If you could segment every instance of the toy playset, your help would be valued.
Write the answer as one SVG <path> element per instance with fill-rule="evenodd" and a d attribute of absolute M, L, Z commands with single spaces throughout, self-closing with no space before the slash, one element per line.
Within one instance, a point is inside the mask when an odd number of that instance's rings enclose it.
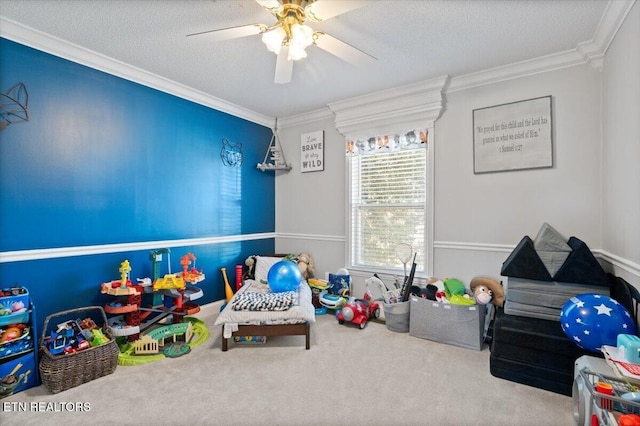
<path fill-rule="evenodd" d="M 199 312 L 200 307 L 193 301 L 203 296 L 202 290 L 195 285 L 206 279 L 204 273 L 195 267 L 196 256 L 191 253 L 182 256 L 180 262 L 183 271 L 177 274 L 171 273 L 170 256 L 169 248 L 149 252 L 153 268 L 153 278 L 138 279 L 135 285 L 130 278 L 131 267 L 127 259 L 120 264 L 120 279 L 101 284 L 101 293 L 116 297 L 105 305 L 105 312 L 114 316 L 109 319 L 108 323 L 111 333 L 119 338 L 120 348 L 118 363 L 122 365 L 135 365 L 153 361 L 167 357 L 176 357 L 189 353 L 190 349 L 206 340 L 208 333 L 203 322 L 188 316 Z M 169 271 L 166 275 L 160 276 L 159 265 L 163 259 L 163 255 L 167 256 Z M 170 319 L 170 324 L 164 323 Z"/>

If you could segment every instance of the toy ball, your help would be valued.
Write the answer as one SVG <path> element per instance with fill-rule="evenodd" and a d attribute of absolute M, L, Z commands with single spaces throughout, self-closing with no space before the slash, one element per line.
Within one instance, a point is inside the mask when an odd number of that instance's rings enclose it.
<path fill-rule="evenodd" d="M 302 274 L 296 263 L 288 260 L 284 260 L 276 263 L 269 269 L 267 276 L 267 282 L 272 292 L 276 293 L 296 290 L 302 280 Z"/>
<path fill-rule="evenodd" d="M 615 300 L 605 295 L 588 293 L 574 296 L 565 303 L 561 311 L 560 320 L 563 331 L 573 342 L 583 349 L 594 352 L 600 352 L 601 345 L 617 346 L 617 334 L 636 334 L 636 324 L 629 312 Z"/>

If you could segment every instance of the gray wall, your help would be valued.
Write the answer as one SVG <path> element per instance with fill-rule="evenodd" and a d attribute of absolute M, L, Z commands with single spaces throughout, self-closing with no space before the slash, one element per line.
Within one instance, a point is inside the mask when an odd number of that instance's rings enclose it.
<path fill-rule="evenodd" d="M 286 253 L 309 252 L 314 258 L 320 277 L 324 277 L 325 272 L 334 272 L 339 268 L 344 267 L 345 259 L 345 234 L 346 230 L 345 217 L 345 141 L 335 128 L 334 117 L 328 110 L 322 114 L 326 118 L 308 123 L 283 128 L 279 133 L 287 161 L 293 165 L 293 170 L 287 173 L 279 172 L 276 181 L 276 251 Z M 301 140 L 301 134 L 324 129 L 324 171 L 300 173 Z"/>
<path fill-rule="evenodd" d="M 640 286 L 639 272 L 640 268 L 640 4 L 636 3 L 631 10 L 623 26 L 617 34 L 606 55 L 603 76 L 603 186 L 603 227 L 602 247 L 605 258 L 615 273 Z"/>
<path fill-rule="evenodd" d="M 436 123 L 435 160 L 435 246 L 434 273 L 439 277 L 455 276 L 467 282 L 476 275 L 486 274 L 497 277 L 511 247 L 519 242 L 525 234 L 534 239 L 543 222 L 547 222 L 567 238 L 573 235 L 584 241 L 592 248 L 601 247 L 600 230 L 601 215 L 600 206 L 601 159 L 600 136 L 600 111 L 601 95 L 600 74 L 587 64 L 447 94 L 447 110 Z M 473 154 L 472 109 L 538 97 L 552 94 L 553 145 L 554 166 L 550 168 L 479 174 L 473 174 Z"/>
<path fill-rule="evenodd" d="M 606 270 L 622 275 L 640 288 L 640 119 L 640 43 L 640 7 L 636 3 L 607 52 L 603 72 L 584 64 L 463 90 L 445 92 L 445 110 L 435 124 L 435 140 L 432 147 L 435 158 L 435 188 L 434 275 L 440 278 L 456 277 L 467 283 L 476 275 L 499 276 L 501 266 L 509 253 L 525 234 L 534 238 L 542 223 L 548 222 L 566 237 L 575 236 L 583 240 L 602 261 Z M 276 247 L 279 252 L 309 252 L 314 256 L 320 277 L 345 265 L 345 174 L 344 139 L 335 129 L 333 118 L 328 110 L 316 112 L 317 119 L 303 122 L 298 118 L 287 121 L 279 133 L 288 160 L 295 166 L 291 172 L 279 174 L 276 180 Z M 554 168 L 473 175 L 472 109 L 547 95 L 552 95 Z M 316 130 L 325 130 L 325 171 L 300 174 L 300 134 Z M 363 292 L 363 287 L 355 287 L 356 294 Z"/>

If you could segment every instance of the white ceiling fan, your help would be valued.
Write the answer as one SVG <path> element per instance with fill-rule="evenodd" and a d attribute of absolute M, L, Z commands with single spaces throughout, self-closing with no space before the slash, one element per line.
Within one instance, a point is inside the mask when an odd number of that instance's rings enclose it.
<path fill-rule="evenodd" d="M 262 34 L 262 40 L 269 50 L 277 54 L 275 77 L 275 83 L 285 84 L 291 81 L 293 66 L 293 61 L 307 57 L 306 48 L 312 44 L 352 64 L 363 66 L 377 60 L 374 57 L 332 36 L 321 31 L 315 31 L 304 22 L 308 21 L 319 22 L 366 5 L 367 0 L 256 0 L 256 2 L 266 9 L 278 19 L 274 25 L 256 24 L 244 25 L 189 34 L 187 37 L 196 36 L 206 36 L 213 41 L 219 41 L 242 37 Z"/>

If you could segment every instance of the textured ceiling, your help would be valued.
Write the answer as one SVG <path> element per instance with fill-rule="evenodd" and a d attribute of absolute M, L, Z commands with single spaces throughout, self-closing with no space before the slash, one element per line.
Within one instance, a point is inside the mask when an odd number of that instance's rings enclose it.
<path fill-rule="evenodd" d="M 314 46 L 308 47 L 308 57 L 294 64 L 292 83 L 282 85 L 273 83 L 276 56 L 266 49 L 259 36 L 214 42 L 203 36 L 186 38 L 187 34 L 232 26 L 256 23 L 273 24 L 276 19 L 253 0 L 94 0 L 74 1 L 1 0 L 0 15 L 13 21 L 239 106 L 269 117 L 286 117 L 316 110 L 336 101 L 445 75 L 457 76 L 576 48 L 578 43 L 592 41 L 607 5 L 606 0 L 521 1 L 517 0 L 469 1 L 432 1 L 370 0 L 365 6 L 322 22 L 309 24 L 316 30 L 322 30 L 376 57 L 376 63 L 366 68 L 359 68 L 343 61 Z"/>

